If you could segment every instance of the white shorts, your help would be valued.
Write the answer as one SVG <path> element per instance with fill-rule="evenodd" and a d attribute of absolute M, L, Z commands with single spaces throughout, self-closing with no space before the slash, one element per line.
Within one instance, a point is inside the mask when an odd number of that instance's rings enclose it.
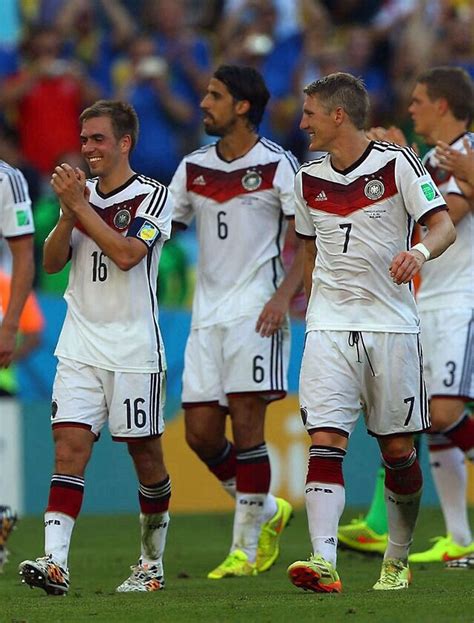
<path fill-rule="evenodd" d="M 252 316 L 239 319 L 235 322 L 203 328 L 192 329 L 186 345 L 182 401 L 184 407 L 200 404 L 216 403 L 224 407 L 228 406 L 227 395 L 237 393 L 258 393 L 269 402 L 283 398 L 287 391 L 287 375 L 290 346 L 290 333 L 288 327 L 280 329 L 271 337 L 261 337 L 255 330 L 256 318 Z"/>
<path fill-rule="evenodd" d="M 474 310 L 466 308 L 458 309 L 445 309 L 420 313 L 421 329 L 421 337 L 423 346 L 425 377 L 429 396 L 453 396 L 468 399 L 474 398 Z"/>
<path fill-rule="evenodd" d="M 58 362 L 53 388 L 51 421 L 53 427 L 67 425 L 88 428 L 97 438 L 103 426 L 108 420 L 108 428 L 113 439 L 117 441 L 133 441 L 134 439 L 152 437 L 162 435 L 164 428 L 163 414 L 165 399 L 166 373 L 134 373 L 110 371 L 62 358 Z"/>
<path fill-rule="evenodd" d="M 430 425 L 426 390 L 423 378 L 423 365 L 419 335 L 375 332 L 311 331 L 307 333 L 300 377 L 300 398 L 301 414 L 307 430 L 311 432 L 317 429 L 330 429 L 349 436 L 355 428 L 361 408 L 364 412 L 368 433 L 379 436 L 425 431 Z"/>

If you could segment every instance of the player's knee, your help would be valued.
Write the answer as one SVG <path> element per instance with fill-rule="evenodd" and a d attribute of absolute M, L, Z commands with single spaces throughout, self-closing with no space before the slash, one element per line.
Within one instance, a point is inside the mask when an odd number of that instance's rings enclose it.
<path fill-rule="evenodd" d="M 65 440 L 58 439 L 55 444 L 55 471 L 64 474 L 79 475 L 83 475 L 86 466 L 90 456 L 90 448 L 86 445 L 69 439 Z"/>
<path fill-rule="evenodd" d="M 410 454 L 414 449 L 414 442 L 412 436 L 401 436 L 397 437 L 389 438 L 379 441 L 383 457 L 390 457 L 390 459 L 396 461 Z"/>

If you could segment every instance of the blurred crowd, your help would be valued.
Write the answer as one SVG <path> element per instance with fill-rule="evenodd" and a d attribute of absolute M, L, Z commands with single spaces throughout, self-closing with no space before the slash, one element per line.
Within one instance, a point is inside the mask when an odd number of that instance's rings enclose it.
<path fill-rule="evenodd" d="M 59 207 L 49 188 L 50 175 L 56 163 L 65 161 L 85 168 L 80 155 L 78 115 L 85 106 L 102 97 L 124 99 L 133 104 L 140 118 L 140 137 L 132 159 L 134 169 L 168 184 L 182 156 L 208 141 L 201 129 L 199 103 L 211 72 L 220 63 L 250 64 L 262 72 L 272 96 L 260 132 L 291 150 L 302 161 L 307 159 L 306 139 L 299 129 L 303 85 L 333 71 L 347 71 L 363 78 L 373 101 L 371 125 L 399 124 L 410 135 L 406 111 L 415 76 L 428 67 L 441 64 L 463 66 L 474 78 L 474 2 L 465 0 L 3 0 L 0 27 L 0 158 L 21 169 L 27 178 L 34 207 L 38 259 L 44 239 L 56 222 Z M 179 306 L 188 300 L 188 265 L 193 262 L 191 245 L 169 244 L 160 272 L 163 277 L 163 302 Z M 37 288 L 62 292 L 66 275 L 46 276 L 39 271 Z"/>

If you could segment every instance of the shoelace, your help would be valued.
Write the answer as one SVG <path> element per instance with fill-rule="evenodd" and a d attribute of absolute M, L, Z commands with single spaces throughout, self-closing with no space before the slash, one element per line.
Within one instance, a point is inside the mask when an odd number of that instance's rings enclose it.
<path fill-rule="evenodd" d="M 384 565 L 384 580 L 396 581 L 399 575 L 404 569 L 402 563 L 391 562 Z"/>

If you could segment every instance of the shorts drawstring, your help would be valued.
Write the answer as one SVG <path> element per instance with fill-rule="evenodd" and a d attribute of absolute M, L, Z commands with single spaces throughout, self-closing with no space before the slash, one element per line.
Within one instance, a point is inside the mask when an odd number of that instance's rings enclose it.
<path fill-rule="evenodd" d="M 348 342 L 349 346 L 353 347 L 355 346 L 357 350 L 357 362 L 362 363 L 360 358 L 359 343 L 359 339 L 362 344 L 363 349 L 369 365 L 373 377 L 377 376 L 376 375 L 369 356 L 365 345 L 362 332 L 356 331 L 350 331 L 349 333 Z"/>

